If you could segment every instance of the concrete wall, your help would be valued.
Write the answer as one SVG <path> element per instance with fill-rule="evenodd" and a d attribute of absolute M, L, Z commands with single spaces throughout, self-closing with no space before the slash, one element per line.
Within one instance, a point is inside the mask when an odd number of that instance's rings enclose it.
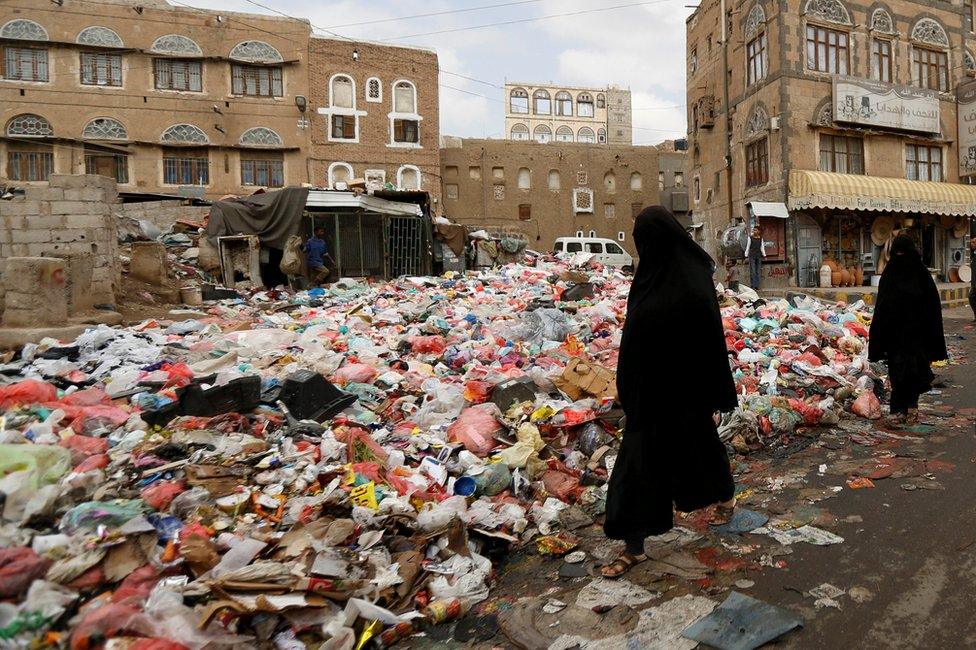
<path fill-rule="evenodd" d="M 179 200 L 161 200 L 133 203 L 118 204 L 113 207 L 113 213 L 139 220 L 146 220 L 152 223 L 164 231 L 180 220 L 195 221 L 202 221 L 208 217 L 210 210 L 210 206 L 197 206 L 185 205 Z"/>
<path fill-rule="evenodd" d="M 114 181 L 105 177 L 92 175 L 52 175 L 49 187 L 29 187 L 24 198 L 0 201 L 0 259 L 12 257 L 91 257 L 91 284 L 88 297 L 91 304 L 114 304 L 116 292 L 120 284 L 121 270 L 118 251 L 116 222 L 112 210 L 118 193 Z"/>
<path fill-rule="evenodd" d="M 629 252 L 635 253 L 632 240 L 633 217 L 642 207 L 658 204 L 658 151 L 653 147 L 620 146 L 562 143 L 543 144 L 517 141 L 447 138 L 441 152 L 445 215 L 462 224 L 480 227 L 510 227 L 526 234 L 529 249 L 551 250 L 555 239 L 561 236 L 574 236 L 578 230 L 619 241 Z M 574 188 L 585 188 L 593 191 L 593 213 L 575 213 L 573 201 Z M 555 172 L 559 180 L 559 189 L 550 189 L 550 172 Z M 528 206 L 529 218 L 520 218 L 520 206 Z"/>
<path fill-rule="evenodd" d="M 399 186 L 398 172 L 408 165 L 416 167 L 421 171 L 421 188 L 431 194 L 436 210 L 440 195 L 438 61 L 437 54 L 432 50 L 414 47 L 390 46 L 319 37 L 310 40 L 310 79 L 308 116 L 311 120 L 309 166 L 313 185 L 329 187 L 329 167 L 336 163 L 345 163 L 352 168 L 354 178 L 364 178 L 366 170 L 382 170 L 388 183 Z M 358 142 L 337 141 L 329 137 L 331 103 L 329 82 L 337 75 L 347 76 L 354 81 L 355 110 L 358 114 Z M 392 129 L 393 87 L 399 81 L 408 81 L 416 87 L 417 116 L 419 120 L 419 144 L 394 143 Z M 380 101 L 367 101 L 367 81 L 372 78 L 378 79 L 381 87 Z"/>

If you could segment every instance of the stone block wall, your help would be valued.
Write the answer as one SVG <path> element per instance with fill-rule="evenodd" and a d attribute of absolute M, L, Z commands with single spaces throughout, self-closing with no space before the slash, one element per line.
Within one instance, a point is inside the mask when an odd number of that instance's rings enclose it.
<path fill-rule="evenodd" d="M 27 187 L 25 197 L 0 201 L 0 260 L 16 257 L 45 257 L 85 259 L 85 271 L 90 257 L 91 275 L 89 294 L 91 304 L 114 304 L 121 277 L 116 222 L 113 211 L 117 197 L 116 182 L 110 178 L 94 175 L 51 175 L 48 186 Z M 0 287 L 0 305 L 3 299 L 4 287 Z"/>
<path fill-rule="evenodd" d="M 171 227 L 178 220 L 203 221 L 209 216 L 210 206 L 195 206 L 183 205 L 183 201 L 176 199 L 173 200 L 165 200 L 119 204 L 114 207 L 114 213 L 120 215 L 138 220 L 147 220 L 163 231 Z"/>

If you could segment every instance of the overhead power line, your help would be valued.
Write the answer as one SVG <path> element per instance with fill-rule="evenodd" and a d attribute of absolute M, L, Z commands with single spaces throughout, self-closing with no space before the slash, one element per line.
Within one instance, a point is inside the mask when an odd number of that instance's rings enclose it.
<path fill-rule="evenodd" d="M 473 12 L 482 10 L 537 3 L 543 0 L 520 0 L 517 1 L 450 10 L 402 16 L 358 22 L 329 26 L 332 29 L 337 29 L 364 25 L 368 25 L 420 18 L 434 17 L 444 15 Z"/>

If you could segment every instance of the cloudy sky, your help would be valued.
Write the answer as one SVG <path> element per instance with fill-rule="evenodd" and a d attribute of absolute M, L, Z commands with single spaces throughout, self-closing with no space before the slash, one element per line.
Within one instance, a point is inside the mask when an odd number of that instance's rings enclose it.
<path fill-rule="evenodd" d="M 502 85 L 506 79 L 572 85 L 602 85 L 613 83 L 633 90 L 635 144 L 650 144 L 685 134 L 684 21 L 691 10 L 684 7 L 690 0 L 441 0 L 418 3 L 389 0 L 357 0 L 314 2 L 299 0 L 183 0 L 196 6 L 254 13 L 273 13 L 257 3 L 293 16 L 307 18 L 321 34 L 325 30 L 353 38 L 432 47 L 438 51 L 441 70 L 441 133 L 471 137 L 503 137 L 504 109 Z M 583 11 L 588 13 L 564 16 L 553 15 Z M 453 30 L 483 25 L 495 25 L 476 29 Z"/>

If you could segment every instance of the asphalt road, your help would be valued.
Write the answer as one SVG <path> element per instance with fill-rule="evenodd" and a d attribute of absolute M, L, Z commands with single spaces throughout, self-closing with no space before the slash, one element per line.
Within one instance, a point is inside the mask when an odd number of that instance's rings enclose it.
<path fill-rule="evenodd" d="M 976 333 L 971 312 L 967 307 L 946 312 L 946 330 L 951 342 L 969 354 L 965 364 L 943 368 L 938 374 L 948 385 L 939 396 L 927 397 L 954 407 L 954 414 L 965 416 L 959 428 L 941 427 L 913 449 L 926 457 L 955 463 L 955 469 L 937 477 L 946 489 L 905 491 L 897 479 L 877 481 L 874 489 L 846 490 L 829 502 L 829 510 L 837 516 L 860 515 L 862 523 L 842 523 L 833 531 L 845 537 L 845 543 L 826 547 L 796 544 L 787 570 L 766 570 L 756 576 L 751 595 L 802 614 L 807 621 L 804 628 L 780 639 L 773 648 L 976 648 L 976 443 Z M 803 593 L 825 582 L 847 590 L 858 587 L 861 603 L 846 595 L 837 599 L 843 609 L 814 609 L 813 599 Z"/>

